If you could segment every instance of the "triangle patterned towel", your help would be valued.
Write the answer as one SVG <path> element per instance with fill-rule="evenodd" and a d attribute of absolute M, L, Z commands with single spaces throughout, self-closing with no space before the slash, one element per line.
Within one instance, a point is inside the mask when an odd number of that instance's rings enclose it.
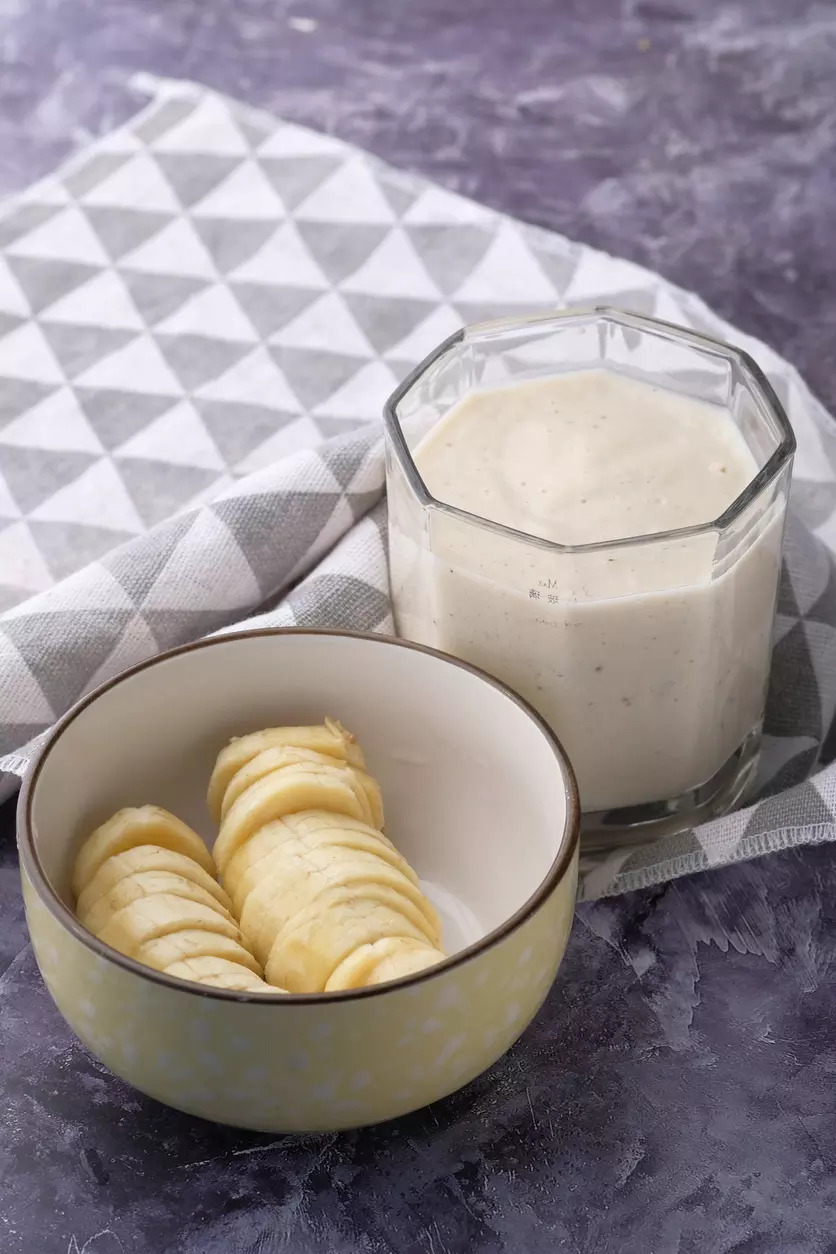
<path fill-rule="evenodd" d="M 637 266 L 521 223 L 383 164 L 341 141 L 283 122 L 194 85 L 141 78 L 150 101 L 137 116 L 0 209 L 0 764 L 10 793 L 42 735 L 71 703 L 107 677 L 166 648 L 235 625 L 312 625 L 390 631 L 379 413 L 398 380 L 461 323 L 576 304 L 613 304 L 669 319 L 739 343 L 766 369 L 794 424 L 799 444 L 773 662 L 761 800 L 742 812 L 656 844 L 586 862 L 581 894 L 603 896 L 776 849 L 835 838 L 836 746 L 831 728 L 836 707 L 836 439 L 832 422 L 791 367 L 768 348 L 733 329 L 690 295 Z"/>

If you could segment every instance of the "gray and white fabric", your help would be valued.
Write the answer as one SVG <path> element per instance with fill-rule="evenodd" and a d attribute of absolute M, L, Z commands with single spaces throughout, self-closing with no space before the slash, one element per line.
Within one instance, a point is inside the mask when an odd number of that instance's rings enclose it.
<path fill-rule="evenodd" d="M 0 765 L 10 792 L 42 734 L 73 701 L 111 675 L 170 646 L 241 624 L 334 626 L 390 632 L 379 414 L 382 402 L 405 372 L 462 322 L 574 304 L 613 304 L 679 322 L 737 342 L 757 357 L 787 407 L 799 444 L 767 718 L 762 798 L 748 809 L 683 835 L 586 863 L 581 892 L 599 897 L 775 849 L 836 838 L 836 767 L 827 768 L 836 697 L 836 439 L 831 421 L 790 366 L 768 348 L 726 325 L 698 300 L 641 268 L 523 224 L 385 165 L 335 139 L 290 125 L 189 84 L 144 80 L 153 100 L 138 116 L 0 210 L 0 623 Z"/>

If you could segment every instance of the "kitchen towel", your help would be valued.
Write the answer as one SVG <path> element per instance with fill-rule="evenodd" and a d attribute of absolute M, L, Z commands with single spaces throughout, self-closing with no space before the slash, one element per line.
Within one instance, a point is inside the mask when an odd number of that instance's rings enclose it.
<path fill-rule="evenodd" d="M 403 375 L 461 323 L 570 305 L 612 304 L 682 323 L 742 345 L 764 366 L 788 411 L 800 442 L 781 589 L 760 801 L 736 814 L 659 842 L 583 862 L 581 896 L 604 896 L 752 855 L 836 837 L 836 766 L 829 767 L 836 692 L 836 442 L 833 424 L 792 368 L 771 350 L 727 325 L 696 298 L 638 267 L 501 215 L 418 178 L 398 173 L 362 151 L 191 85 L 144 78 L 151 101 L 129 124 L 98 141 L 56 173 L 7 203 L 0 213 L 0 686 L 0 765 L 10 792 L 46 729 L 78 697 L 120 670 L 173 645 L 241 624 L 329 626 L 391 632 L 386 560 L 384 487 L 379 418 L 382 402 Z"/>

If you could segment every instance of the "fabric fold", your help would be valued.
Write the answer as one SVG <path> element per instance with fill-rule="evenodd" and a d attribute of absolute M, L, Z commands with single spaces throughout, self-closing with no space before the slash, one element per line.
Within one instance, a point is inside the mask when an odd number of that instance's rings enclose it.
<path fill-rule="evenodd" d="M 240 621 L 264 608 L 252 621 L 291 624 L 319 618 L 319 626 L 342 616 L 348 626 L 363 623 L 371 629 L 389 621 L 385 558 L 378 524 L 368 531 L 356 525 L 384 494 L 382 452 L 377 434 L 361 434 L 334 440 L 297 454 L 240 481 L 212 501 L 165 522 L 0 617 L 0 770 L 20 776 L 31 753 L 26 743 L 35 740 L 80 697 L 110 677 L 153 655 Z M 346 533 L 351 536 L 346 556 L 323 560 Z M 298 583 L 296 590 L 278 611 L 268 608 Z"/>

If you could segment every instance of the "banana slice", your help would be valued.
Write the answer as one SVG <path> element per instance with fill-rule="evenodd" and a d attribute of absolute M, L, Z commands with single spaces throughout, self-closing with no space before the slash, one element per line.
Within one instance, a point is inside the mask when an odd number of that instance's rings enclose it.
<path fill-rule="evenodd" d="M 300 856 L 311 856 L 315 864 L 331 852 L 340 850 L 357 856 L 361 860 L 368 858 L 381 861 L 398 871 L 417 887 L 418 879 L 411 867 L 393 847 L 371 828 L 359 831 L 351 829 L 343 831 L 337 828 L 325 829 L 301 837 L 294 834 L 290 822 L 295 816 L 288 816 L 287 820 L 280 820 L 275 824 L 268 824 L 242 846 L 229 862 L 224 877 L 224 882 L 230 893 L 233 914 L 239 918 L 248 894 L 258 885 L 268 871 L 274 855 L 282 851 Z"/>
<path fill-rule="evenodd" d="M 334 858 L 313 866 L 308 858 L 287 856 L 284 850 L 271 860 L 270 868 L 247 897 L 240 916 L 240 926 L 246 941 L 260 961 L 265 962 L 280 929 L 291 926 L 293 920 L 332 888 L 352 889 L 356 896 L 362 896 L 368 888 L 383 889 L 389 893 L 388 904 L 422 932 L 429 944 L 437 944 L 440 939 L 440 927 L 435 913 L 420 891 L 398 871 L 372 857 L 363 862 Z"/>
<path fill-rule="evenodd" d="M 375 985 L 402 978 L 437 964 L 445 959 L 445 953 L 439 949 L 430 947 L 420 950 L 394 952 L 383 958 L 373 970 L 368 980 L 368 985 Z"/>
<path fill-rule="evenodd" d="M 426 943 L 425 933 L 391 905 L 391 891 L 381 887 L 370 886 L 361 890 L 341 887 L 328 890 L 278 934 L 265 965 L 265 977 L 269 983 L 285 987 L 291 992 L 321 992 L 337 966 L 359 947 L 387 937 L 404 936 Z"/>
<path fill-rule="evenodd" d="M 273 771 L 290 765 L 310 764 L 334 768 L 347 772 L 360 787 L 365 795 L 372 823 L 375 828 L 382 828 L 384 819 L 382 798 L 379 787 L 374 779 L 363 770 L 336 762 L 334 758 L 322 753 L 293 747 L 276 747 L 260 752 L 235 774 L 226 789 L 221 804 L 221 821 L 225 818 L 232 805 L 247 789 Z"/>
<path fill-rule="evenodd" d="M 299 836 L 306 836 L 336 829 L 342 831 L 356 832 L 360 834 L 371 834 L 391 850 L 396 851 L 393 843 L 382 831 L 361 820 L 357 820 L 345 815 L 322 809 L 310 809 L 285 816 L 285 821 Z"/>
<path fill-rule="evenodd" d="M 113 888 L 101 896 L 87 912 L 78 911 L 78 919 L 97 936 L 112 915 L 135 900 L 157 894 L 164 893 L 199 902 L 216 911 L 231 922 L 235 922 L 227 905 L 222 904 L 215 896 L 184 876 L 164 871 L 144 871 L 123 877 Z"/>
<path fill-rule="evenodd" d="M 156 845 L 139 845 L 107 859 L 102 865 L 78 897 L 77 912 L 79 919 L 83 918 L 104 894 L 108 892 L 127 876 L 142 872 L 167 872 L 187 878 L 213 896 L 224 908 L 229 906 L 227 895 L 218 882 L 190 857 Z"/>
<path fill-rule="evenodd" d="M 391 909 L 399 913 L 431 943 L 431 930 L 423 911 L 399 891 L 403 881 L 376 882 L 366 868 L 355 868 L 330 875 L 319 868 L 311 870 L 303 864 L 295 868 L 295 874 L 285 866 L 274 868 L 247 898 L 241 914 L 241 929 L 247 944 L 260 961 L 265 962 L 280 931 L 292 927 L 296 918 L 335 888 L 345 889 L 360 898 L 369 890 L 389 894 L 386 900 Z M 327 920 L 323 917 L 323 926 L 327 926 Z M 322 905 L 323 915 L 328 906 Z"/>
<path fill-rule="evenodd" d="M 231 743 L 218 757 L 209 787 L 208 804 L 220 827 L 213 853 L 231 902 L 233 916 L 240 920 L 242 940 L 265 965 L 266 982 L 295 992 L 317 992 L 396 979 L 442 960 L 440 919 L 422 892 L 416 873 L 382 833 L 383 809 L 379 786 L 366 771 L 362 753 L 345 730 L 328 720 L 320 727 L 271 728 Z"/>
<path fill-rule="evenodd" d="M 369 881 L 388 884 L 396 888 L 423 913 L 433 934 L 441 936 L 441 924 L 436 909 L 422 891 L 416 874 L 401 856 L 396 854 L 397 862 L 383 846 L 360 848 L 356 842 L 357 833 L 353 833 L 346 843 L 336 840 L 314 842 L 310 844 L 300 842 L 299 847 L 285 846 L 282 856 L 296 855 L 312 868 L 322 869 L 329 873 L 339 867 L 348 872 L 363 867 L 367 868 Z"/>
<path fill-rule="evenodd" d="M 141 945 L 133 955 L 135 960 L 156 970 L 165 970 L 177 961 L 205 957 L 221 958 L 242 965 L 260 977 L 262 973 L 261 967 L 253 956 L 240 942 L 215 932 L 192 927 L 150 940 Z"/>
<path fill-rule="evenodd" d="M 165 969 L 165 974 L 184 980 L 237 990 L 270 993 L 282 993 L 286 990 L 277 989 L 268 984 L 250 970 L 239 963 L 226 959 L 207 955 L 202 957 L 178 960 Z"/>
<path fill-rule="evenodd" d="M 309 810 L 287 815 L 264 825 L 229 859 L 225 868 L 224 883 L 230 894 L 237 891 L 237 878 L 264 854 L 284 840 L 296 839 L 307 846 L 322 844 L 346 845 L 377 853 L 417 883 L 417 877 L 407 862 L 383 833 L 367 824 L 333 812 L 318 810 Z"/>
<path fill-rule="evenodd" d="M 262 751 L 249 760 L 231 779 L 223 795 L 221 803 L 220 818 L 222 822 L 232 805 L 248 788 L 275 770 L 291 765 L 310 764 L 331 766 L 342 765 L 329 755 L 292 746 L 276 746 Z"/>
<path fill-rule="evenodd" d="M 335 969 L 325 986 L 325 992 L 348 990 L 380 982 L 379 973 L 384 963 L 394 963 L 398 968 L 398 975 L 391 974 L 384 978 L 395 979 L 443 960 L 443 952 L 421 942 L 405 937 L 387 937 L 379 941 L 359 947 Z"/>
<path fill-rule="evenodd" d="M 353 736 L 336 721 L 326 718 L 323 725 L 270 728 L 233 740 L 218 756 L 208 789 L 207 803 L 213 820 L 216 824 L 220 821 L 222 799 L 233 776 L 255 756 L 266 749 L 288 746 L 315 751 L 362 769 L 366 766 L 363 755 Z"/>
<path fill-rule="evenodd" d="M 77 899 L 106 860 L 138 845 L 158 845 L 192 858 L 211 876 L 215 875 L 215 864 L 206 846 L 197 834 L 173 815 L 161 808 L 149 805 L 144 807 L 122 809 L 92 833 L 82 846 L 76 859 L 73 876 L 73 890 Z"/>
<path fill-rule="evenodd" d="M 240 895 L 244 879 L 267 857 L 286 841 L 293 841 L 295 836 L 285 819 L 277 819 L 265 824 L 237 849 L 227 861 L 223 876 L 223 885 L 232 903 L 234 912 L 239 915 L 242 902 L 236 905 L 236 896 Z"/>
<path fill-rule="evenodd" d="M 365 795 L 350 773 L 344 770 L 311 764 L 282 767 L 256 782 L 232 805 L 223 822 L 213 851 L 216 862 L 222 874 L 233 854 L 265 824 L 298 811 L 313 808 L 329 809 L 368 822 L 370 813 Z"/>
<path fill-rule="evenodd" d="M 214 986 L 232 991 L 238 991 L 253 992 L 265 994 L 280 994 L 286 992 L 270 985 L 249 973 L 245 971 L 240 975 L 227 975 L 221 974 L 205 977 L 201 982 L 206 985 Z"/>
<path fill-rule="evenodd" d="M 139 949 L 148 941 L 185 929 L 202 929 L 214 932 L 240 942 L 240 930 L 234 923 L 206 905 L 171 894 L 160 894 L 135 900 L 112 915 L 98 935 L 100 940 L 127 956 L 136 956 Z"/>
<path fill-rule="evenodd" d="M 248 896 L 278 864 L 277 858 L 303 859 L 312 868 L 328 865 L 340 853 L 354 862 L 362 862 L 372 871 L 382 864 L 405 879 L 416 891 L 417 885 L 414 876 L 407 864 L 403 865 L 390 855 L 386 857 L 373 847 L 371 841 L 364 847 L 358 847 L 362 839 L 355 834 L 347 834 L 343 840 L 314 843 L 302 842 L 293 837 L 279 844 L 273 849 L 257 857 L 242 863 L 237 876 L 235 891 L 230 897 L 234 915 L 239 918 Z M 411 891 L 407 893 L 411 900 L 416 900 Z M 248 850 L 251 841 L 243 848 Z"/>

